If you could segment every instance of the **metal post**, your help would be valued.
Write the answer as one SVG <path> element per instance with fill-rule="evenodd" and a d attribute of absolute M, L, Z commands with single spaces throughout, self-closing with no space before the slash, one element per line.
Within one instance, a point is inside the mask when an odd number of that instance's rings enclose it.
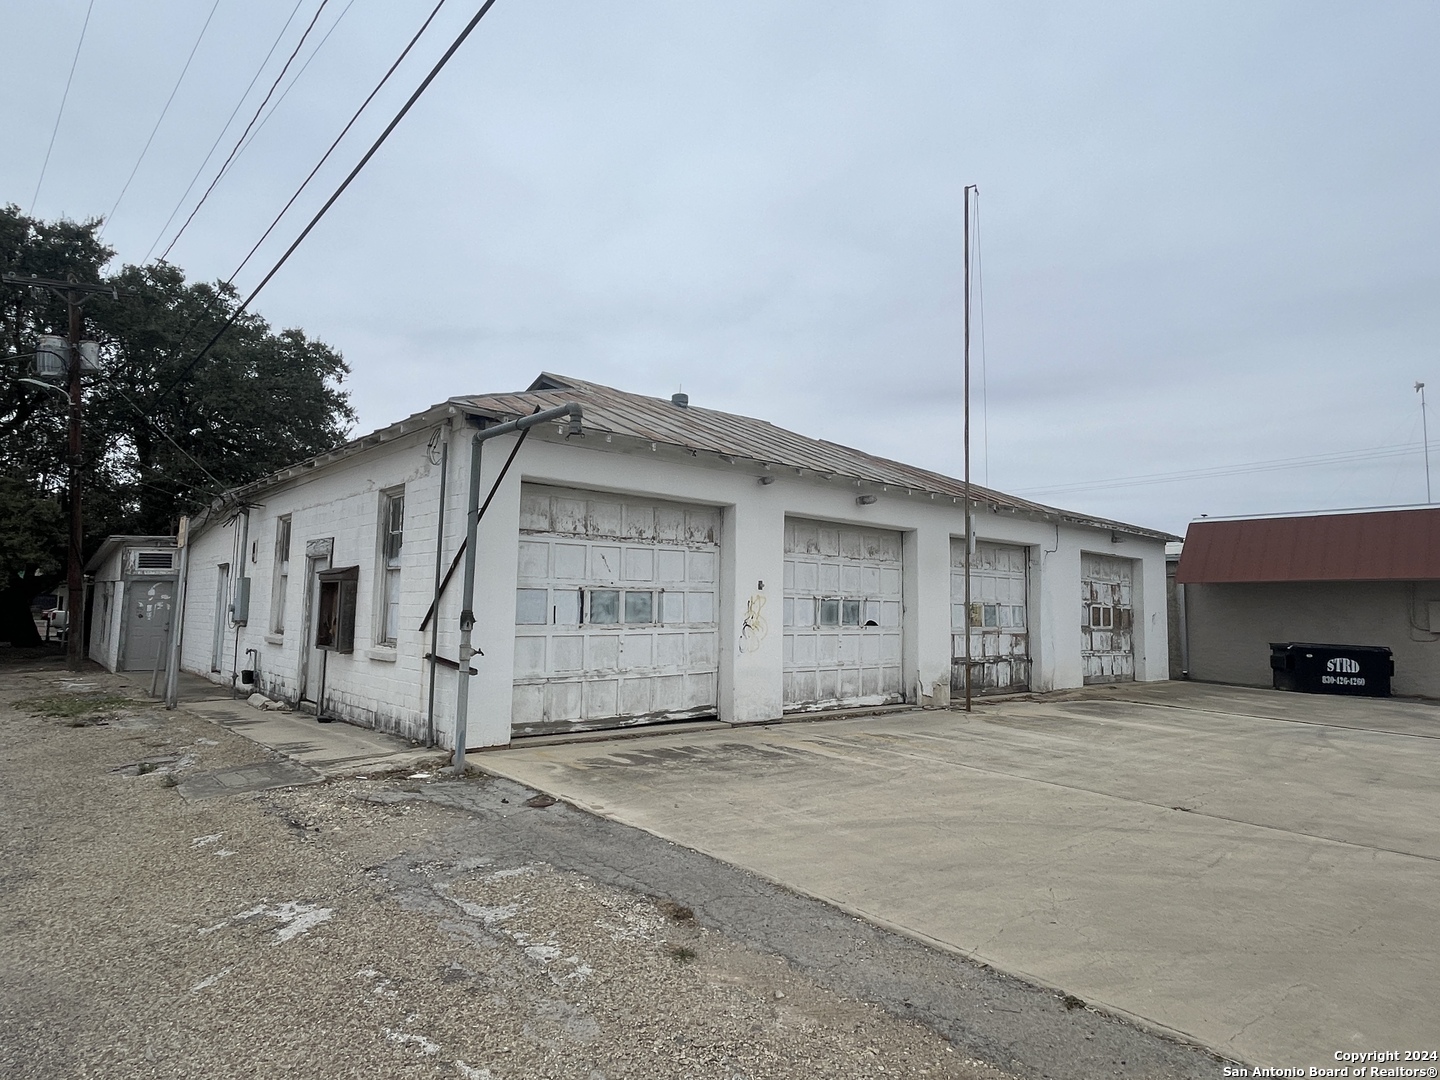
<path fill-rule="evenodd" d="M 441 443 L 439 467 L 440 471 L 435 548 L 435 584 L 431 610 L 438 610 L 442 585 L 443 563 L 443 549 L 448 467 L 448 451 L 452 425 L 447 421 Z M 438 638 L 439 617 L 432 620 L 431 631 L 431 658 L 429 675 L 427 721 L 427 746 L 435 745 L 435 694 L 437 673 L 439 665 Z"/>
<path fill-rule="evenodd" d="M 964 359 L 964 480 L 964 516 L 965 538 L 964 583 L 964 668 L 965 712 L 972 712 L 971 662 L 972 658 L 971 633 L 971 564 L 974 550 L 973 535 L 973 518 L 971 509 L 970 412 L 970 346 L 971 300 L 970 205 L 972 191 L 977 190 L 975 184 L 964 187 L 964 333 L 963 343 Z"/>
<path fill-rule="evenodd" d="M 165 705 L 167 710 L 176 709 L 178 701 L 178 678 L 184 626 L 184 616 L 188 575 L 189 548 L 188 541 L 189 517 L 181 516 L 177 531 L 177 542 L 179 557 L 172 623 L 173 630 L 169 644 L 169 653 L 166 666 Z"/>
<path fill-rule="evenodd" d="M 1425 382 L 1416 382 L 1415 389 L 1420 395 L 1422 416 L 1422 428 L 1423 450 L 1425 462 L 1426 492 L 1426 499 L 1427 505 L 1433 501 L 1432 497 L 1430 467 L 1428 444 L 1428 424 L 1424 390 L 1425 390 Z"/>
<path fill-rule="evenodd" d="M 582 412 L 580 404 L 572 403 L 537 412 L 516 420 L 484 428 L 473 436 L 467 504 L 467 531 L 460 625 L 453 763 L 453 773 L 464 776 L 468 730 L 468 702 L 470 679 L 470 660 L 476 653 L 472 646 L 472 633 L 475 621 L 473 609 L 478 525 L 481 514 L 480 500 L 481 450 L 484 442 L 502 435 L 524 432 L 535 425 L 569 417 L 571 434 L 580 434 Z"/>

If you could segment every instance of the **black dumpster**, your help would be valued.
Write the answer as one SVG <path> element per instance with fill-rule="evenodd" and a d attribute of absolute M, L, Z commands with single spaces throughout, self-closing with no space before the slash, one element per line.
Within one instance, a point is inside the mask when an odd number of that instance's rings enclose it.
<path fill-rule="evenodd" d="M 1274 689 L 1311 693 L 1338 694 L 1383 697 L 1390 696 L 1394 666 L 1391 649 L 1387 647 L 1285 642 L 1270 644 Z"/>

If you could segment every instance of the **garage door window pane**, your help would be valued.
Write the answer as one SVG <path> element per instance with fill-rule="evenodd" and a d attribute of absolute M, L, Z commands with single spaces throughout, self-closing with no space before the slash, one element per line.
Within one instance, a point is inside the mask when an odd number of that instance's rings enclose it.
<path fill-rule="evenodd" d="M 647 624 L 653 622 L 653 592 L 626 592 L 625 597 L 625 623 L 630 624 Z"/>
<path fill-rule="evenodd" d="M 819 626 L 838 626 L 840 622 L 840 601 L 836 599 L 821 599 L 819 603 L 820 613 Z"/>
<path fill-rule="evenodd" d="M 552 597 L 552 606 L 554 610 L 555 624 L 562 626 L 578 626 L 581 620 L 582 590 L 575 588 L 556 589 Z"/>
<path fill-rule="evenodd" d="M 862 601 L 856 600 L 844 600 L 842 606 L 842 624 L 848 626 L 859 626 L 861 623 Z"/>
<path fill-rule="evenodd" d="M 548 623 L 548 590 L 523 588 L 517 590 L 516 625 L 544 625 Z"/>
<path fill-rule="evenodd" d="M 588 621 L 593 624 L 618 624 L 620 620 L 619 615 L 619 590 L 602 589 L 589 591 L 589 614 Z"/>

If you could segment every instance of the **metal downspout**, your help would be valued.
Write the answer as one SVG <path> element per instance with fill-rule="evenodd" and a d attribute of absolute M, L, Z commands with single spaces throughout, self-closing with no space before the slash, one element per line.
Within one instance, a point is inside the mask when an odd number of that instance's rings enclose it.
<path fill-rule="evenodd" d="M 455 720 L 453 770 L 458 775 L 464 774 L 467 736 L 470 661 L 475 652 L 472 646 L 472 633 L 475 620 L 473 611 L 477 540 L 480 511 L 479 503 L 482 450 L 484 442 L 500 436 L 524 431 L 534 426 L 568 416 L 571 420 L 569 434 L 581 434 L 582 409 L 578 403 L 570 403 L 481 430 L 473 436 L 467 505 L 467 532 L 457 676 L 457 694 Z"/>
<path fill-rule="evenodd" d="M 435 580 L 433 606 L 438 611 L 443 569 L 443 550 L 448 471 L 448 453 L 453 424 L 446 420 L 446 434 L 441 444 L 440 475 L 437 514 L 437 534 L 435 544 Z M 427 746 L 435 746 L 435 696 L 438 661 L 438 618 L 433 618 L 431 628 L 431 659 L 429 675 L 427 721 Z"/>
<path fill-rule="evenodd" d="M 1188 631 L 1188 615 L 1186 601 L 1186 588 L 1184 584 L 1176 583 L 1176 594 L 1180 653 L 1182 670 L 1179 676 L 1183 679 L 1190 679 L 1190 665 Z"/>
<path fill-rule="evenodd" d="M 172 619 L 172 630 L 167 665 L 164 703 L 167 710 L 176 709 L 178 701 L 178 675 L 183 646 L 184 621 L 188 582 L 189 562 L 189 516 L 182 516 L 177 531 L 177 540 L 179 548 L 179 562 L 175 602 L 175 613 Z"/>

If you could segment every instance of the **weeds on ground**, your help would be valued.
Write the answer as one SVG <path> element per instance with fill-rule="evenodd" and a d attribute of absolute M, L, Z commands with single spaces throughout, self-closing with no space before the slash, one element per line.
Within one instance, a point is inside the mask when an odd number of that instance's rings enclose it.
<path fill-rule="evenodd" d="M 687 963 L 693 961 L 698 958 L 698 953 L 694 950 L 685 946 L 672 946 L 667 950 L 674 961 L 681 964 Z"/>
<path fill-rule="evenodd" d="M 135 703 L 122 695 L 102 693 L 64 693 L 30 698 L 16 702 L 15 707 L 33 714 L 64 718 L 76 718 L 92 713 L 129 707 Z"/>
<path fill-rule="evenodd" d="M 668 899 L 660 899 L 654 902 L 657 910 L 663 915 L 676 922 L 690 922 L 694 920 L 694 913 L 691 908 Z"/>

